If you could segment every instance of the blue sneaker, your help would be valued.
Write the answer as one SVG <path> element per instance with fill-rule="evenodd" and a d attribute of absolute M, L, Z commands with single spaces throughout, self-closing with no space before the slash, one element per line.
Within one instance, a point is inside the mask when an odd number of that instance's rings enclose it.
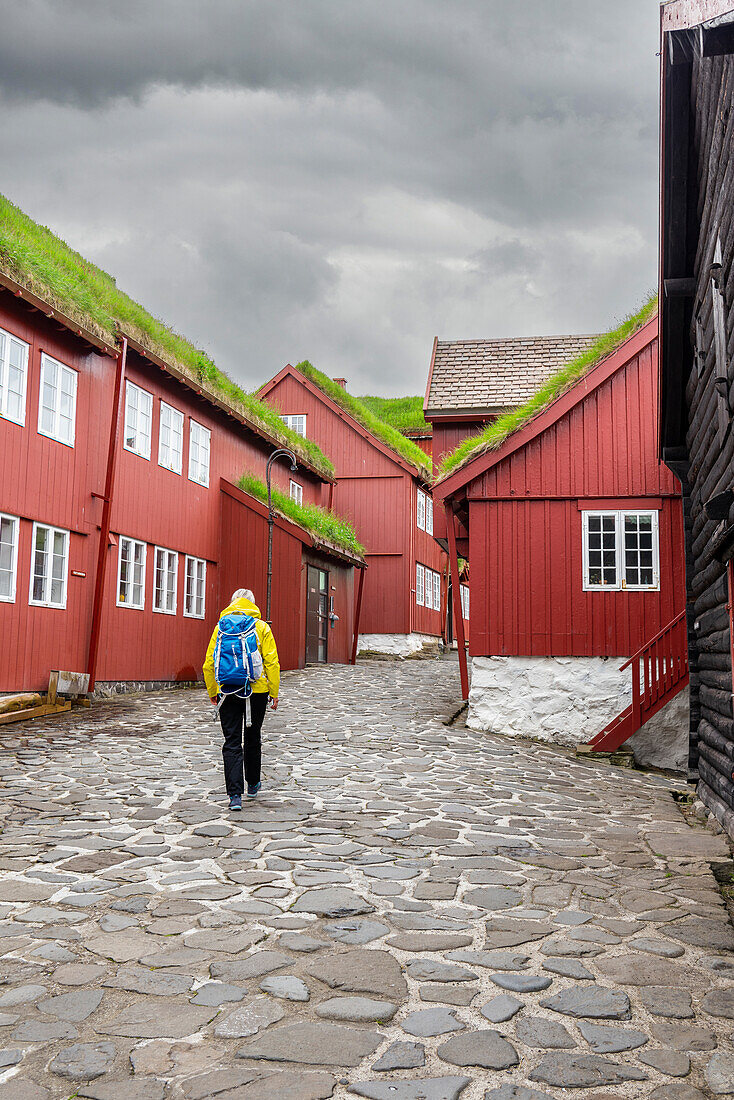
<path fill-rule="evenodd" d="M 261 781 L 256 784 L 248 784 L 247 793 L 247 798 L 255 798 L 260 790 L 261 788 Z"/>
<path fill-rule="evenodd" d="M 229 811 L 241 811 L 242 807 L 242 800 L 241 796 L 231 796 L 229 802 Z"/>

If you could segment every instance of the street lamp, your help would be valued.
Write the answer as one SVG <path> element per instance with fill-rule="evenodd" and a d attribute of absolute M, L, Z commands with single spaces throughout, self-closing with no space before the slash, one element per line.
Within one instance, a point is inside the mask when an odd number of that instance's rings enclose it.
<path fill-rule="evenodd" d="M 272 577 L 272 553 L 274 518 L 271 495 L 271 468 L 273 461 L 280 457 L 288 457 L 291 462 L 291 472 L 295 472 L 297 468 L 296 458 L 293 452 L 284 448 L 278 448 L 268 458 L 266 470 L 266 476 L 268 500 L 268 556 L 267 579 L 266 622 L 271 626 L 271 599 Z"/>

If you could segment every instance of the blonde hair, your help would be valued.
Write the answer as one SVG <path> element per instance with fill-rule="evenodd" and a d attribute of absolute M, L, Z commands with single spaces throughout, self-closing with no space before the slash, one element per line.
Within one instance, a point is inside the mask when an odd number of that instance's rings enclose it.
<path fill-rule="evenodd" d="M 245 599 L 252 603 L 256 602 L 252 590 L 241 588 L 234 591 L 230 602 L 233 603 L 240 599 Z"/>

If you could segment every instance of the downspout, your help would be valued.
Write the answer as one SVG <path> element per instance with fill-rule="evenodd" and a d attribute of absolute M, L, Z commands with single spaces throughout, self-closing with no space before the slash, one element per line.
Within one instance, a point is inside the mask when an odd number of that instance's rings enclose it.
<path fill-rule="evenodd" d="M 350 665 L 356 665 L 356 660 L 358 647 L 359 627 L 361 616 L 362 601 L 365 570 L 366 566 L 362 565 L 359 571 L 360 573 L 359 578 L 355 612 L 353 642 L 350 660 Z"/>
<path fill-rule="evenodd" d="M 447 499 L 444 504 L 444 509 L 446 518 L 449 548 L 449 556 L 452 579 L 452 600 L 455 632 L 458 650 L 462 695 L 464 701 L 468 700 L 469 690 L 467 660 L 465 641 L 463 613 L 462 609 L 455 527 L 455 516 L 451 505 Z"/>
<path fill-rule="evenodd" d="M 87 668 L 89 675 L 88 692 L 93 691 L 95 685 L 100 636 L 109 540 L 112 502 L 114 489 L 119 432 L 122 406 L 123 382 L 125 373 L 127 350 L 127 339 L 122 335 L 122 345 L 117 360 L 112 416 L 111 420 L 102 514 L 95 582 Z"/>

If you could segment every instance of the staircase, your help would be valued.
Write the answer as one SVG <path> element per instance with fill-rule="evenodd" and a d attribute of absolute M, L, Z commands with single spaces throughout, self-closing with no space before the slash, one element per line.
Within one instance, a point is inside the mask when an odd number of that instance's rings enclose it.
<path fill-rule="evenodd" d="M 687 647 L 687 631 L 685 611 L 682 612 L 620 667 L 620 671 L 632 667 L 632 703 L 618 715 L 598 734 L 588 743 L 592 752 L 614 752 L 633 734 L 688 684 L 689 678 Z"/>

